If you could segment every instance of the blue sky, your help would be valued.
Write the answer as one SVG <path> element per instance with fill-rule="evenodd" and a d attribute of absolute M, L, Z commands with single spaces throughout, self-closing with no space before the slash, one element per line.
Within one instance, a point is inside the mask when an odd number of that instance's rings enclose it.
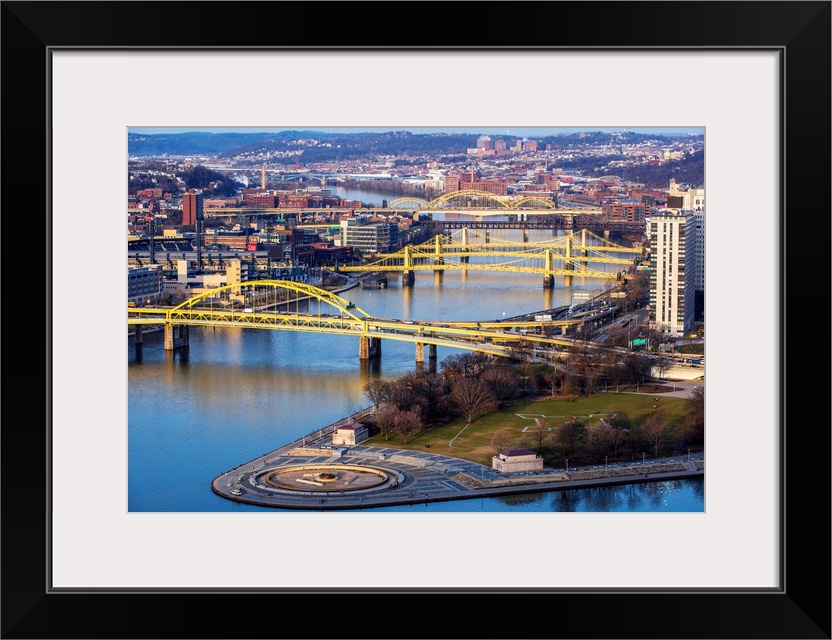
<path fill-rule="evenodd" d="M 174 127 L 160 128 L 130 127 L 129 132 L 152 134 L 162 133 L 209 132 L 216 133 L 239 132 L 253 133 L 258 132 L 277 132 L 289 130 L 312 130 L 327 133 L 381 132 L 392 131 L 411 131 L 415 133 L 431 133 L 440 132 L 490 134 L 504 134 L 531 137 L 536 137 L 585 131 L 596 131 L 609 132 L 626 130 L 641 133 L 676 134 L 694 133 L 704 135 L 704 127 L 657 127 L 653 128 L 633 127 L 576 127 L 510 127 L 454 128 L 455 127 L 438 128 L 424 127 L 340 128 L 305 126 L 277 128 L 261 127 L 230 127 L 190 128 Z"/>

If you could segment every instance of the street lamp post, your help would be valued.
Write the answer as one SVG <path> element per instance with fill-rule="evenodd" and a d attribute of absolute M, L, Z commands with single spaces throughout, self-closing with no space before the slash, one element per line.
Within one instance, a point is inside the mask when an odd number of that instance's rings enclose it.
<path fill-rule="evenodd" d="M 686 450 L 688 451 L 688 456 L 687 458 L 689 462 L 690 460 L 690 449 Z"/>
<path fill-rule="evenodd" d="M 645 452 L 642 453 L 643 459 L 642 463 L 644 466 L 645 462 Z"/>
<path fill-rule="evenodd" d="M 608 456 L 605 456 L 605 469 L 608 465 Z"/>
<path fill-rule="evenodd" d="M 568 473 L 569 468 L 569 464 L 568 459 L 565 459 L 566 467 L 566 472 Z"/>

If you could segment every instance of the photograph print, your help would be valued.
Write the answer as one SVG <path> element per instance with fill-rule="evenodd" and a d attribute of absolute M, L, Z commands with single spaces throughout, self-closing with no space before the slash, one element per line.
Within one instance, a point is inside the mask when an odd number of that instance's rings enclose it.
<path fill-rule="evenodd" d="M 127 146 L 128 512 L 543 512 L 704 512 L 705 448 L 705 191 L 705 128 L 629 127 L 495 128 L 129 128 Z"/>

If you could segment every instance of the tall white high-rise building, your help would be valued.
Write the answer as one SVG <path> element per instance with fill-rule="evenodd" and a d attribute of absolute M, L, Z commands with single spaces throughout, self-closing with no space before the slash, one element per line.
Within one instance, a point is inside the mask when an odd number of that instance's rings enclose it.
<path fill-rule="evenodd" d="M 652 214 L 647 221 L 651 246 L 650 269 L 650 325 L 673 335 L 682 336 L 694 327 L 695 282 L 696 278 L 697 223 L 693 211 L 665 211 Z"/>

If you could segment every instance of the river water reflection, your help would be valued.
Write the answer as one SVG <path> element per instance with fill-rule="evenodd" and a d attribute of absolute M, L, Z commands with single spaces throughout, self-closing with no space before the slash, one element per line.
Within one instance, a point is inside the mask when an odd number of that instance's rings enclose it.
<path fill-rule="evenodd" d="M 414 346 L 407 342 L 384 341 L 381 356 L 368 367 L 358 359 L 358 339 L 350 336 L 322 335 L 283 331 L 200 328 L 191 330 L 190 347 L 185 351 L 165 352 L 160 332 L 147 334 L 140 352 L 128 342 L 128 453 L 129 511 L 174 512 L 261 511 L 265 508 L 238 504 L 212 494 L 210 481 L 220 473 L 329 424 L 370 404 L 361 388 L 373 375 L 391 379 L 414 369 Z M 448 273 L 439 278 L 427 273 L 417 273 L 414 287 L 402 287 L 399 280 L 391 277 L 388 289 L 351 289 L 340 294 L 374 316 L 407 319 L 440 320 L 489 320 L 568 304 L 574 291 L 600 292 L 604 284 L 591 281 L 545 291 L 538 277 L 524 274 Z M 702 481 L 683 481 L 418 505 L 426 511 L 703 511 Z M 439 347 L 437 354 L 439 361 L 457 350 Z M 380 510 L 408 511 L 415 507 L 391 507 Z"/>

